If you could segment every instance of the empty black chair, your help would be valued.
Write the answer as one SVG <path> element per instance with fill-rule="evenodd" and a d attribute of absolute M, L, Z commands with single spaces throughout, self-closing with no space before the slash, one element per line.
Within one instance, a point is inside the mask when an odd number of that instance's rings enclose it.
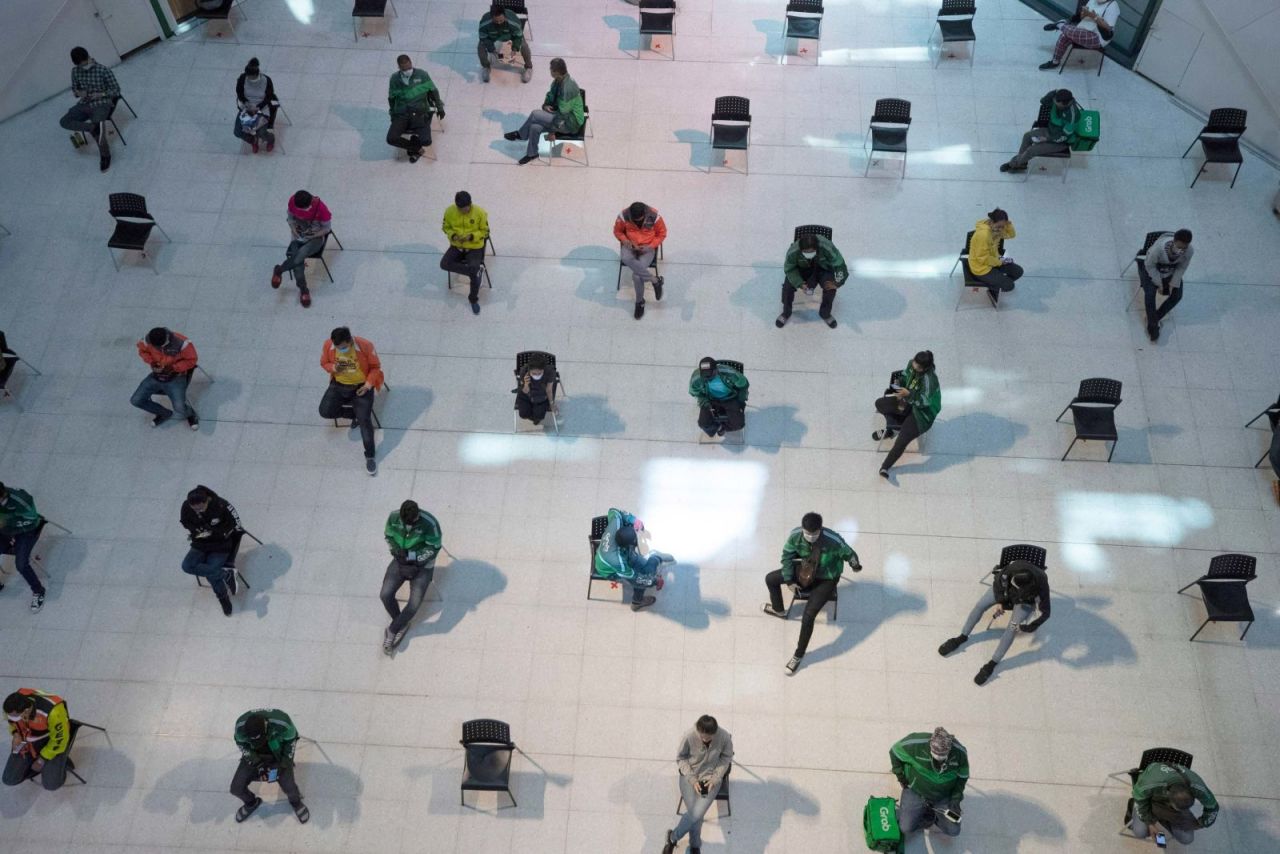
<path fill-rule="evenodd" d="M 232 7 L 238 7 L 241 17 L 248 19 L 239 0 L 196 0 L 192 16 L 201 20 L 212 21 L 218 20 L 225 21 L 233 36 L 238 41 L 231 18 Z"/>
<path fill-rule="evenodd" d="M 509 15 L 514 14 L 521 23 L 524 30 L 528 32 L 528 36 L 531 40 L 533 37 L 527 6 L 524 0 L 493 0 L 489 5 L 499 7 L 504 9 Z"/>
<path fill-rule="evenodd" d="M 231 556 L 223 568 L 234 571 L 240 583 L 247 589 L 252 588 L 236 565 L 236 562 L 243 538 L 247 536 L 262 546 L 262 541 L 254 535 L 240 527 L 233 536 Z M 197 586 L 204 587 L 203 578 L 196 575 Z"/>
<path fill-rule="evenodd" d="M 724 801 L 726 805 L 725 815 L 726 819 L 732 815 L 730 795 L 729 794 L 729 777 L 732 767 L 732 763 L 725 773 L 715 799 L 717 801 Z M 680 816 L 686 807 L 682 795 L 678 799 L 676 814 Z"/>
<path fill-rule="evenodd" d="M 1256 578 L 1256 558 L 1248 555 L 1231 553 L 1219 555 L 1211 559 L 1208 573 L 1180 589 L 1179 594 L 1194 584 L 1199 587 L 1206 610 L 1207 617 L 1189 640 L 1193 641 L 1208 622 L 1226 621 L 1247 622 L 1248 624 L 1240 637 L 1241 642 L 1253 624 L 1254 616 L 1249 601 L 1246 585 Z"/>
<path fill-rule="evenodd" d="M 1236 167 L 1229 189 L 1233 187 L 1243 162 L 1239 141 L 1246 130 L 1247 111 L 1239 108 L 1215 108 L 1210 113 L 1208 122 L 1184 152 L 1184 159 L 1197 141 L 1201 143 L 1205 159 L 1191 185 L 1192 189 L 1209 163 L 1235 163 Z"/>
<path fill-rule="evenodd" d="M 652 36 L 665 35 L 670 37 L 671 49 L 671 59 L 675 61 L 674 32 L 674 20 L 676 13 L 676 0 L 639 0 L 639 28 L 640 42 L 637 46 L 637 59 L 639 59 L 645 36 L 649 36 L 652 45 Z"/>
<path fill-rule="evenodd" d="M 875 152 L 902 153 L 902 177 L 905 177 L 908 132 L 911 121 L 911 105 L 909 101 L 893 98 L 877 99 L 874 112 L 869 125 L 868 136 L 864 138 L 864 149 L 870 144 L 870 153 L 864 173 L 864 177 L 868 174 Z"/>
<path fill-rule="evenodd" d="M 962 269 L 963 285 L 976 291 L 989 289 L 988 285 L 975 277 L 968 263 L 969 253 L 969 247 L 975 231 L 970 230 L 966 235 L 964 245 L 950 273 L 949 278 L 954 276 L 957 266 Z M 998 242 L 999 251 L 1003 256 L 1004 248 L 1004 239 Z M 999 301 L 992 301 L 992 307 L 998 310 Z M 955 310 L 959 310 L 959 299 Z"/>
<path fill-rule="evenodd" d="M 938 59 L 934 64 L 936 68 L 940 61 L 946 44 L 950 44 L 967 42 L 971 44 L 969 51 L 971 67 L 972 67 L 976 45 L 976 36 L 973 29 L 973 20 L 976 14 L 976 5 L 974 0 L 943 0 L 937 19 L 940 41 Z"/>
<path fill-rule="evenodd" d="M 787 50 L 787 40 L 812 40 L 820 43 L 822 21 L 824 10 L 822 0 L 793 0 L 787 3 L 783 35 L 784 41 L 783 58 L 784 63 Z"/>
<path fill-rule="evenodd" d="M 516 354 L 515 368 L 514 373 L 518 381 L 521 373 L 535 355 L 541 355 L 545 362 L 545 372 L 552 380 L 550 400 L 547 412 L 551 416 L 555 432 L 559 434 L 558 415 L 558 403 L 563 389 L 554 354 L 543 351 L 522 351 Z M 513 403 L 513 431 L 519 432 L 519 417 L 518 406 Z M 513 394 L 518 392 L 518 388 L 512 390 Z"/>
<path fill-rule="evenodd" d="M 1072 411 L 1075 436 L 1061 459 L 1065 460 L 1076 441 L 1083 440 L 1111 441 L 1112 445 L 1106 461 L 1110 462 L 1119 439 L 1114 416 L 1116 407 L 1120 404 L 1122 383 L 1116 380 L 1104 378 L 1091 378 L 1081 381 L 1077 395 L 1055 420 L 1059 422 L 1068 409 Z"/>
<path fill-rule="evenodd" d="M 579 87 L 583 102 L 583 124 L 577 133 L 571 133 L 559 131 L 555 131 L 555 139 L 549 150 L 547 163 L 549 164 L 563 142 L 580 142 L 584 156 L 584 165 L 589 166 L 589 155 L 585 141 L 587 135 L 593 135 L 589 121 L 589 108 L 587 102 L 587 94 L 585 88 Z"/>
<path fill-rule="evenodd" d="M 710 143 L 712 150 L 738 150 L 744 152 L 744 175 L 748 172 L 748 152 L 751 120 L 749 99 L 738 96 L 722 96 L 715 99 L 713 114 L 711 118 Z M 721 165 L 727 166 L 727 152 Z"/>
<path fill-rule="evenodd" d="M 109 213 L 116 221 L 116 226 L 108 242 L 109 251 L 118 273 L 120 268 L 112 249 L 131 250 L 141 252 L 146 258 L 146 243 L 153 228 L 158 228 L 168 241 L 172 242 L 167 234 L 148 211 L 145 198 L 139 194 L 129 193 L 114 193 L 109 195 Z M 153 260 L 153 272 L 158 273 Z"/>
<path fill-rule="evenodd" d="M 313 258 L 320 260 L 324 270 L 331 283 L 335 282 L 323 254 L 327 246 L 328 241 L 331 237 L 337 244 L 339 250 L 345 251 L 345 247 L 341 243 L 332 229 L 324 235 L 322 245 L 316 253 L 308 256 L 308 259 Z M 290 279 L 294 278 L 293 270 L 289 270 Z"/>
<path fill-rule="evenodd" d="M 616 579 L 598 574 L 595 565 L 595 553 L 601 539 L 608 526 L 608 515 L 595 516 L 591 521 L 588 543 L 589 547 L 589 567 L 588 600 L 592 599 L 592 584 L 596 581 L 610 581 L 613 587 L 617 587 L 619 583 Z"/>
<path fill-rule="evenodd" d="M 398 17 L 398 12 L 391 0 L 354 0 L 352 15 L 355 41 L 359 40 L 360 34 L 359 29 L 361 18 L 375 18 L 382 19 L 385 25 L 389 43 L 392 43 L 391 32 L 391 25 L 387 11 L 390 5 L 391 16 Z"/>
<path fill-rule="evenodd" d="M 1063 171 L 1063 182 L 1065 182 L 1071 161 L 1071 146 L 1064 141 L 1056 148 L 1046 153 L 1036 155 L 1036 157 L 1065 160 L 1066 164 Z M 1050 126 L 1050 119 L 1051 105 L 1041 105 L 1036 119 L 1032 128 L 1046 128 Z M 1031 172 L 1028 169 L 1024 182 Z"/>
<path fill-rule="evenodd" d="M 478 791 L 507 792 L 513 808 L 518 805 L 510 789 L 510 775 L 512 756 L 517 747 L 510 739 L 510 729 L 507 723 L 493 719 L 477 719 L 464 722 L 461 743 L 465 748 L 463 774 L 459 801 L 465 806 L 465 791 Z"/>

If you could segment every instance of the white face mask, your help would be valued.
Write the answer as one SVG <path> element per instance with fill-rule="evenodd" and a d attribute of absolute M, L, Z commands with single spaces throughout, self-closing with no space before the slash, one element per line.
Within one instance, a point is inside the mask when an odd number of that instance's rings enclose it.
<path fill-rule="evenodd" d="M 406 83 L 410 82 L 413 73 L 413 69 L 411 68 L 407 70 L 403 70 L 400 72 L 403 82 Z"/>
<path fill-rule="evenodd" d="M 807 543 L 813 544 L 817 542 L 821 535 L 821 531 L 813 532 L 803 531 L 803 536 Z"/>
<path fill-rule="evenodd" d="M 535 381 L 541 381 L 543 377 L 543 373 L 536 373 L 530 372 L 530 378 Z"/>
<path fill-rule="evenodd" d="M 7 715 L 8 720 L 11 722 L 19 722 L 22 718 L 22 714 L 16 715 Z"/>
<path fill-rule="evenodd" d="M 810 260 L 816 257 L 817 253 L 816 251 L 802 251 L 801 255 L 806 259 Z"/>

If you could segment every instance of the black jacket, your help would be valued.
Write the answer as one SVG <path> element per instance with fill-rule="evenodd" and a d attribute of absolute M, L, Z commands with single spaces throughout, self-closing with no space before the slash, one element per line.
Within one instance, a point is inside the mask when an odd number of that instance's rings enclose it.
<path fill-rule="evenodd" d="M 267 79 L 264 100 L 256 105 L 260 110 L 265 109 L 276 100 L 272 81 L 270 77 L 266 75 L 261 75 Z M 237 98 L 239 102 L 244 103 L 246 99 L 244 86 L 246 74 L 242 73 L 237 80 L 236 86 Z"/>
<path fill-rule="evenodd" d="M 997 570 L 993 582 L 993 591 L 997 602 L 1002 608 L 1009 609 L 1016 605 L 1035 604 L 1040 613 L 1039 617 L 1027 625 L 1027 630 L 1032 630 L 1047 621 L 1051 613 L 1049 581 L 1044 570 L 1026 561 L 1013 561 L 1004 567 Z M 1015 591 L 1010 582 L 1011 577 L 1016 573 L 1023 570 L 1032 572 L 1034 580 L 1030 587 Z"/>
<path fill-rule="evenodd" d="M 198 514 L 187 502 L 182 503 L 180 520 L 183 527 L 187 529 L 191 542 L 192 548 L 203 553 L 230 553 L 233 549 L 235 539 L 240 526 L 238 517 L 234 509 L 228 502 L 204 487 L 200 487 L 208 492 L 210 499 L 204 514 Z"/>

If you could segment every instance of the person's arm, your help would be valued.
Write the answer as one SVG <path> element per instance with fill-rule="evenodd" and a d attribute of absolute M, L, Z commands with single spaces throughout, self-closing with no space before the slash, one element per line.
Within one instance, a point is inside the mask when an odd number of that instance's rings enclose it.
<path fill-rule="evenodd" d="M 198 361 L 198 355 L 194 344 L 188 339 L 172 362 L 170 368 L 175 374 L 184 374 L 188 371 L 194 369 Z"/>
<path fill-rule="evenodd" d="M 1170 278 L 1170 287 L 1181 287 L 1184 274 L 1188 267 L 1193 251 L 1192 247 L 1188 245 L 1176 264 Z M 1159 281 L 1157 279 L 1152 281 Z"/>
<path fill-rule="evenodd" d="M 326 340 L 322 347 L 322 353 L 320 361 L 321 367 L 331 376 L 335 373 L 336 367 L 336 354 L 331 342 Z"/>
<path fill-rule="evenodd" d="M 246 76 L 243 72 L 237 79 L 236 84 L 236 92 L 238 104 L 242 105 L 246 103 L 246 98 L 244 86 L 244 82 Z"/>
<path fill-rule="evenodd" d="M 785 543 L 782 551 L 780 568 L 782 575 L 782 579 L 785 584 L 790 584 L 794 582 L 794 569 L 793 565 L 798 556 L 796 540 L 799 535 L 794 532 L 788 538 Z"/>
<path fill-rule="evenodd" d="M 957 779 L 953 788 L 951 798 L 957 805 L 963 800 L 965 788 L 969 777 L 969 766 L 967 758 L 967 753 L 965 753 L 960 766 L 957 770 Z"/>
<path fill-rule="evenodd" d="M 1162 260 L 1168 261 L 1165 255 L 1165 246 L 1167 242 L 1163 238 L 1167 235 L 1162 235 L 1148 249 L 1141 263 L 1151 281 L 1156 287 L 1162 283 L 1162 275 L 1159 269 L 1159 265 Z"/>
<path fill-rule="evenodd" d="M 475 237 L 480 239 L 482 250 L 484 247 L 484 241 L 488 238 L 490 231 L 487 214 L 485 210 L 478 207 L 474 209 L 477 216 L 477 223 Z"/>
<path fill-rule="evenodd" d="M 48 737 L 39 752 L 41 758 L 45 760 L 51 760 L 64 753 L 68 749 L 70 738 L 70 722 L 65 701 L 54 706 L 48 717 Z"/>
<path fill-rule="evenodd" d="M 749 395 L 749 382 L 743 373 L 736 376 L 739 378 L 734 388 L 736 395 L 738 401 L 745 405 L 747 403 Z"/>
<path fill-rule="evenodd" d="M 906 772 L 906 764 L 899 754 L 898 744 L 896 742 L 890 750 L 891 770 L 900 785 L 904 788 L 909 788 L 909 782 Z"/>
<path fill-rule="evenodd" d="M 460 233 L 459 229 L 450 224 L 449 211 L 452 208 L 447 208 L 442 218 L 442 224 L 441 229 L 448 239 L 450 246 L 455 246 L 460 242 L 456 239 Z"/>
<path fill-rule="evenodd" d="M 693 780 L 694 774 L 691 762 L 690 738 L 687 735 L 681 739 L 677 754 L 677 764 L 679 772 L 683 777 Z"/>
<path fill-rule="evenodd" d="M 834 244 L 830 244 L 831 250 L 831 262 L 833 279 L 838 286 L 844 283 L 848 275 L 848 271 L 847 264 L 842 254 Z"/>
<path fill-rule="evenodd" d="M 106 68 L 100 66 L 103 73 L 103 94 L 114 99 L 122 94 L 119 85 L 113 72 Z"/>
<path fill-rule="evenodd" d="M 437 519 L 431 514 L 423 512 L 420 516 L 421 536 L 426 546 L 432 550 L 431 558 L 442 548 L 442 530 Z"/>
<path fill-rule="evenodd" d="M 1152 824 L 1151 803 L 1153 794 L 1159 789 L 1163 787 L 1163 782 L 1154 785 L 1146 781 L 1145 771 L 1133 785 L 1131 793 L 1134 801 L 1134 806 L 1136 814 L 1141 821 L 1147 824 Z"/>
<path fill-rule="evenodd" d="M 380 360 L 372 342 L 367 342 L 368 346 L 367 350 L 368 368 L 366 371 L 366 379 L 365 384 L 372 388 L 381 388 L 384 379 L 384 375 L 381 366 Z"/>
<path fill-rule="evenodd" d="M 710 780 L 711 785 L 715 785 L 720 783 L 728 772 L 732 764 L 732 759 L 734 754 L 731 735 L 725 731 L 725 742 L 722 748 L 715 767 L 711 775 Z"/>
<path fill-rule="evenodd" d="M 689 394 L 694 397 L 699 407 L 704 408 L 710 405 L 711 401 L 710 397 L 707 391 L 705 383 L 701 382 L 701 377 L 699 369 L 695 368 L 691 375 L 689 383 Z"/>
<path fill-rule="evenodd" d="M 1202 804 L 1202 813 L 1198 821 L 1199 827 L 1204 828 L 1209 827 L 1215 823 L 1219 810 L 1219 805 L 1214 795 L 1199 775 L 1187 769 L 1185 773 L 1194 795 Z"/>
<path fill-rule="evenodd" d="M 270 108 L 268 107 L 276 101 L 272 79 L 268 75 L 266 78 L 266 87 L 263 100 L 259 105 L 262 109 Z"/>
<path fill-rule="evenodd" d="M 625 246 L 630 242 L 627 236 L 626 231 L 625 224 L 620 214 L 615 220 L 613 230 L 613 234 L 619 243 Z"/>
<path fill-rule="evenodd" d="M 667 230 L 664 219 L 660 216 L 658 216 L 655 223 L 654 230 L 654 234 L 655 238 L 651 245 L 655 247 L 659 246 L 664 242 L 667 235 Z"/>
<path fill-rule="evenodd" d="M 804 280 L 798 271 L 800 254 L 797 244 L 793 243 L 788 250 L 784 259 L 784 275 L 787 283 L 796 288 L 800 288 L 804 284 Z"/>

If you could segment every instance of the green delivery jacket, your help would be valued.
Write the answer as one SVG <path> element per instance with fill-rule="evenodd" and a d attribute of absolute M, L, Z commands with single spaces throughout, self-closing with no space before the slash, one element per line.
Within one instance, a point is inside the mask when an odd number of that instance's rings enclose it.
<path fill-rule="evenodd" d="M 513 11 L 506 9 L 505 18 L 506 22 L 503 27 L 493 22 L 491 14 L 485 13 L 481 18 L 478 29 L 479 37 L 482 42 L 488 42 L 497 43 L 505 41 L 510 41 L 513 51 L 520 52 L 524 40 L 522 23 Z"/>
<path fill-rule="evenodd" d="M 634 514 L 615 508 L 609 508 L 608 513 L 608 524 L 595 551 L 594 566 L 596 574 L 605 578 L 636 579 L 636 566 L 644 564 L 645 560 L 634 548 L 621 549 L 616 542 L 616 533 L 621 526 L 634 526 L 637 520 Z"/>
<path fill-rule="evenodd" d="M 29 493 L 13 487 L 8 487 L 5 499 L 0 505 L 0 534 L 13 536 L 34 531 L 39 525 L 41 518 Z"/>
<path fill-rule="evenodd" d="M 831 270 L 837 289 L 847 281 L 848 272 L 847 265 L 842 255 L 832 242 L 821 236 L 817 236 L 818 245 L 817 256 L 810 262 L 802 257 L 798 241 L 794 241 L 788 249 L 784 261 L 784 273 L 787 283 L 796 288 L 802 287 L 811 263 L 817 263 L 821 270 Z"/>
<path fill-rule="evenodd" d="M 1206 828 L 1215 823 L 1219 807 L 1215 797 L 1198 774 L 1182 766 L 1170 763 L 1153 763 L 1143 770 L 1131 789 L 1138 817 L 1144 822 L 1149 824 L 1166 816 L 1171 816 L 1179 812 L 1169 800 L 1167 791 L 1169 786 L 1176 783 L 1188 783 L 1195 797 L 1202 803 L 1203 810 L 1199 822 L 1199 827 Z"/>
<path fill-rule="evenodd" d="M 802 527 L 796 527 L 789 536 L 783 548 L 780 567 L 784 584 L 792 584 L 795 579 L 795 560 L 809 557 L 813 549 L 821 543 L 823 550 L 819 558 L 818 572 L 815 578 L 819 581 L 837 579 L 841 576 L 845 561 L 854 566 L 861 565 L 854 549 L 847 544 L 839 534 L 832 530 L 824 527 L 819 542 L 812 545 L 804 538 Z"/>
<path fill-rule="evenodd" d="M 933 369 L 917 375 L 909 361 L 901 376 L 900 385 L 909 391 L 906 402 L 910 404 L 921 434 L 930 429 L 941 408 L 941 399 L 940 384 Z"/>
<path fill-rule="evenodd" d="M 442 530 L 437 520 L 432 514 L 420 510 L 417 522 L 411 527 L 405 525 L 398 511 L 391 512 L 384 528 L 384 536 L 391 550 L 392 556 L 400 559 L 402 555 L 410 551 L 416 552 L 423 557 L 425 562 L 432 561 L 442 546 Z"/>
<path fill-rule="evenodd" d="M 236 721 L 234 733 L 235 741 L 241 752 L 242 760 L 254 767 L 292 767 L 298 733 L 290 717 L 279 709 L 255 709 L 246 712 Z M 267 719 L 266 744 L 255 748 L 244 733 L 245 721 L 252 715 L 264 715 Z"/>
<path fill-rule="evenodd" d="M 443 111 L 444 105 L 437 88 L 426 71 L 420 68 L 413 68 L 410 83 L 406 85 L 398 71 L 392 74 L 389 81 L 388 98 L 390 115 L 394 117 L 411 111 L 425 113 L 430 112 L 433 105 L 437 112 Z"/>
<path fill-rule="evenodd" d="M 744 375 L 728 365 L 718 364 L 716 370 L 719 377 L 735 395 L 727 400 L 733 400 L 745 404 L 748 398 L 749 383 Z M 715 402 L 723 402 L 712 398 L 707 389 L 708 381 L 702 377 L 699 369 L 695 368 L 691 376 L 689 386 L 689 394 L 695 397 L 699 407 L 706 407 Z"/>
<path fill-rule="evenodd" d="M 553 106 L 556 114 L 551 131 L 576 134 L 583 128 L 585 120 L 585 105 L 580 89 L 574 80 L 566 75 L 559 84 L 559 98 L 555 100 L 557 84 L 553 81 L 542 103 Z"/>
<path fill-rule="evenodd" d="M 929 745 L 931 734 L 927 732 L 914 732 L 895 743 L 890 750 L 891 767 L 895 776 L 924 801 L 937 805 L 961 802 L 969 775 L 969 766 L 966 749 L 958 740 L 954 741 L 951 751 L 941 771 L 937 770 L 930 754 Z"/>

